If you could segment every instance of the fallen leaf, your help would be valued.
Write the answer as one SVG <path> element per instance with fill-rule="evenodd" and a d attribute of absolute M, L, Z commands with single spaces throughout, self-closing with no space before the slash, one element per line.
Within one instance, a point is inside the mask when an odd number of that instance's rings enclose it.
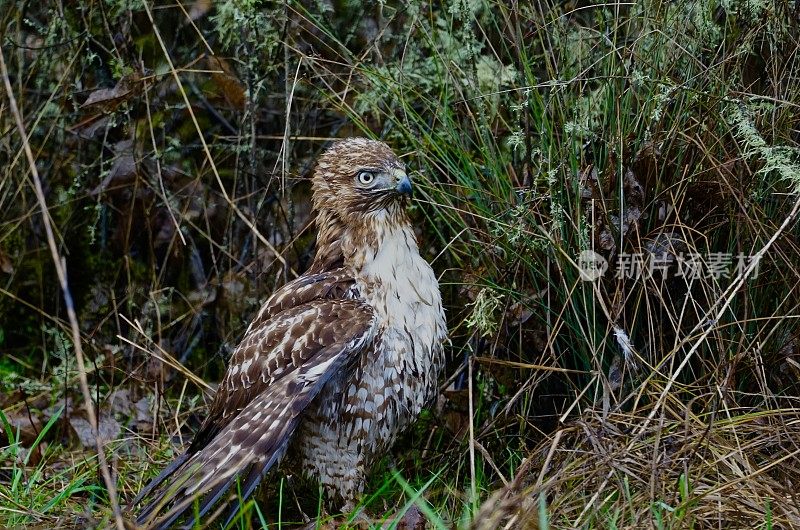
<path fill-rule="evenodd" d="M 209 66 L 212 71 L 212 79 L 219 88 L 222 95 L 233 108 L 240 110 L 244 110 L 247 101 L 246 90 L 244 86 L 238 79 L 234 68 L 226 61 L 223 58 L 215 56 L 208 56 L 208 60 Z"/>
<path fill-rule="evenodd" d="M 105 191 L 110 188 L 124 185 L 133 182 L 138 173 L 138 165 L 133 153 L 132 141 L 126 140 L 114 144 L 114 151 L 116 155 L 112 166 L 107 175 L 98 186 L 93 189 L 89 194 L 95 196 Z"/>
<path fill-rule="evenodd" d="M 597 236 L 597 244 L 600 249 L 606 250 L 613 254 L 615 253 L 617 238 L 625 238 L 631 230 L 638 231 L 639 221 L 642 216 L 642 210 L 644 206 L 645 192 L 643 187 L 632 170 L 628 168 L 625 172 L 623 180 L 624 216 L 609 214 L 608 219 L 610 226 L 604 222 Z"/>
<path fill-rule="evenodd" d="M 81 140 L 90 140 L 103 133 L 103 132 L 109 125 L 111 121 L 109 116 L 106 116 L 102 114 L 94 114 L 68 129 L 77 135 Z"/>
<path fill-rule="evenodd" d="M 386 524 L 383 528 L 392 528 L 393 523 L 398 523 L 394 528 L 405 530 L 425 530 L 427 520 L 416 505 L 412 505 L 402 516 L 399 516 L 391 522 Z"/>
<path fill-rule="evenodd" d="M 111 112 L 123 102 L 130 98 L 138 93 L 141 87 L 139 72 L 135 72 L 121 78 L 113 88 L 103 88 L 93 91 L 80 107 L 86 109 L 96 107 L 105 112 Z"/>
<path fill-rule="evenodd" d="M 74 408 L 72 397 L 67 397 L 59 400 L 53 405 L 44 409 L 42 412 L 45 419 L 48 420 L 58 413 L 62 413 L 62 417 L 72 414 Z"/>
<path fill-rule="evenodd" d="M 601 200 L 602 197 L 600 193 L 598 181 L 598 173 L 596 167 L 591 166 L 578 173 L 579 186 L 580 188 L 580 196 L 582 200 L 591 200 L 589 199 Z"/>
<path fill-rule="evenodd" d="M 251 302 L 247 299 L 252 296 L 252 287 L 246 275 L 240 272 L 228 271 L 220 281 L 219 290 L 219 296 L 222 307 L 235 314 L 241 314 Z"/>
<path fill-rule="evenodd" d="M 108 406 L 111 412 L 125 416 L 130 415 L 133 409 L 133 403 L 131 402 L 130 391 L 127 389 L 116 389 L 108 396 L 107 401 Z"/>
<path fill-rule="evenodd" d="M 137 432 L 150 432 L 153 430 L 154 422 L 154 418 L 152 413 L 151 398 L 143 397 L 135 403 L 134 407 L 136 419 Z"/>
<path fill-rule="evenodd" d="M 15 271 L 10 257 L 4 252 L 0 251 L 0 270 L 7 274 L 11 274 Z"/>
<path fill-rule="evenodd" d="M 23 445 L 32 444 L 41 431 L 42 427 L 42 421 L 36 416 L 25 411 L 17 413 L 13 413 L 7 414 L 8 421 L 15 435 L 19 431 L 20 441 Z"/>
<path fill-rule="evenodd" d="M 86 447 L 96 447 L 96 440 L 90 422 L 84 418 L 79 416 L 71 416 L 69 422 L 82 445 Z M 110 441 L 115 439 L 120 434 L 121 430 L 120 424 L 109 414 L 101 413 L 99 419 L 99 431 L 101 438 L 105 441 Z"/>
<path fill-rule="evenodd" d="M 456 439 L 461 439 L 467 434 L 469 426 L 469 393 L 467 389 L 456 389 L 455 384 L 451 384 L 439 397 L 437 401 L 436 410 L 437 415 L 445 426 Z"/>
<path fill-rule="evenodd" d="M 621 367 L 622 363 L 619 355 L 615 355 L 609 368 L 608 375 L 608 380 L 611 391 L 615 391 L 622 386 L 622 369 Z"/>

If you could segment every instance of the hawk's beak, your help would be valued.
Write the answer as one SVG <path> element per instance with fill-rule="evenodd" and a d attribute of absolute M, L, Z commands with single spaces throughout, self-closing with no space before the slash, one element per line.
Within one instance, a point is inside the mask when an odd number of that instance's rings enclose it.
<path fill-rule="evenodd" d="M 406 196 L 411 196 L 413 190 L 411 182 L 408 176 L 404 173 L 398 172 L 397 176 L 398 182 L 395 189 L 399 193 Z"/>

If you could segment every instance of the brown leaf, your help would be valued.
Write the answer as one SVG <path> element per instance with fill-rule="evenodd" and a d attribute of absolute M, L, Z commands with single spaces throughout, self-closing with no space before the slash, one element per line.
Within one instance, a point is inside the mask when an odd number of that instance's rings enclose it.
<path fill-rule="evenodd" d="M 644 206 L 645 196 L 644 188 L 641 184 L 632 170 L 628 168 L 625 173 L 623 180 L 624 217 L 612 214 L 607 216 L 611 226 L 604 223 L 597 237 L 597 244 L 599 248 L 614 253 L 616 249 L 617 234 L 623 238 L 633 229 L 638 232 L 639 221 L 642 216 L 642 210 Z"/>
<path fill-rule="evenodd" d="M 14 270 L 13 264 L 10 258 L 7 254 L 0 250 L 0 270 L 7 274 L 13 274 Z"/>
<path fill-rule="evenodd" d="M 84 418 L 79 416 L 71 416 L 69 422 L 82 445 L 86 447 L 96 447 L 96 440 L 90 422 Z M 101 413 L 99 419 L 99 431 L 101 436 L 104 441 L 114 440 L 121 433 L 121 428 L 118 422 L 110 415 L 105 413 Z"/>
<path fill-rule="evenodd" d="M 81 140 L 90 140 L 102 134 L 104 130 L 108 127 L 111 121 L 109 116 L 106 116 L 99 114 L 93 114 L 77 124 L 73 125 L 70 129 L 70 131 L 76 134 Z"/>
<path fill-rule="evenodd" d="M 663 162 L 661 162 L 661 152 L 657 145 L 651 141 L 647 141 L 639 150 L 634 157 L 632 164 L 632 168 L 633 172 L 646 190 L 651 190 L 656 187 Z"/>
<path fill-rule="evenodd" d="M 144 397 L 137 401 L 134 406 L 136 418 L 136 426 L 138 432 L 152 432 L 154 425 L 154 418 L 152 412 L 151 399 L 147 397 Z"/>
<path fill-rule="evenodd" d="M 404 530 L 424 530 L 426 527 L 426 519 L 416 505 L 412 505 L 403 515 L 398 517 L 396 528 Z M 383 528 L 391 528 L 391 523 L 387 523 Z"/>
<path fill-rule="evenodd" d="M 437 401 L 437 415 L 442 421 L 445 426 L 457 440 L 466 436 L 469 426 L 469 393 L 467 389 L 459 390 L 455 389 L 455 385 L 451 384 L 439 397 Z"/>
<path fill-rule="evenodd" d="M 236 76 L 234 68 L 225 60 L 216 56 L 208 56 L 209 67 L 213 71 L 212 76 L 213 81 L 219 88 L 219 92 L 232 107 L 238 110 L 244 110 L 247 99 L 246 96 L 246 89 Z"/>
<path fill-rule="evenodd" d="M 519 302 L 515 302 L 511 304 L 506 312 L 509 325 L 516 326 L 525 323 L 533 316 L 533 312 L 525 305 Z"/>
<path fill-rule="evenodd" d="M 119 142 L 113 147 L 116 154 L 113 164 L 108 174 L 99 185 L 90 192 L 91 195 L 95 196 L 105 191 L 109 188 L 120 186 L 132 182 L 136 177 L 138 173 L 138 165 L 133 153 L 132 142 L 127 140 Z"/>
<path fill-rule="evenodd" d="M 82 106 L 87 107 L 114 100 L 120 98 L 129 93 L 129 90 L 121 91 L 115 86 L 114 88 L 106 89 L 99 89 L 92 92 Z"/>
<path fill-rule="evenodd" d="M 110 112 L 117 108 L 123 102 L 138 94 L 141 88 L 140 77 L 139 72 L 135 72 L 121 78 L 113 88 L 105 88 L 94 90 L 80 108 L 87 109 L 94 107 L 106 112 Z"/>
<path fill-rule="evenodd" d="M 622 230 L 624 236 L 632 226 L 638 223 L 644 203 L 645 196 L 644 189 L 630 168 L 628 168 L 625 173 L 623 184 L 623 188 L 625 203 L 625 217 Z"/>
<path fill-rule="evenodd" d="M 7 414 L 8 421 L 15 435 L 19 431 L 20 440 L 23 445 L 28 445 L 33 443 L 41 431 L 42 427 L 42 422 L 37 416 L 30 414 L 26 411 L 16 413 Z"/>

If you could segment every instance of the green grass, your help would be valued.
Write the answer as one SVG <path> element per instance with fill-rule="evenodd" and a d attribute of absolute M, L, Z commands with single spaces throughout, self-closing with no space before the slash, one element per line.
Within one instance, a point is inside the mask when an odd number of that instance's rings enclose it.
<path fill-rule="evenodd" d="M 0 410 L 0 420 L 4 428 L 7 444 L 0 451 L 0 461 L 11 461 L 7 479 L 0 483 L 0 497 L 3 501 L 0 516 L 8 528 L 24 526 L 50 520 L 53 514 L 61 512 L 66 509 L 82 511 L 81 503 L 75 501 L 76 498 L 89 498 L 89 505 L 99 503 L 101 507 L 108 501 L 102 489 L 95 482 L 95 457 L 75 465 L 60 466 L 61 470 L 54 470 L 53 465 L 56 461 L 62 464 L 64 455 L 42 442 L 61 416 L 63 409 L 53 415 L 30 444 L 21 444 L 19 429 L 15 430 Z M 37 462 L 32 459 L 36 455 Z"/>

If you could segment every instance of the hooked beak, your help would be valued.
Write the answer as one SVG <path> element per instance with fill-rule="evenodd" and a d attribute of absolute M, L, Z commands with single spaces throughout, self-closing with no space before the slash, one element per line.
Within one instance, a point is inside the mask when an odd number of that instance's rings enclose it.
<path fill-rule="evenodd" d="M 410 197 L 413 190 L 411 182 L 408 176 L 403 172 L 399 172 L 396 174 L 397 180 L 396 191 L 400 194 Z"/>

